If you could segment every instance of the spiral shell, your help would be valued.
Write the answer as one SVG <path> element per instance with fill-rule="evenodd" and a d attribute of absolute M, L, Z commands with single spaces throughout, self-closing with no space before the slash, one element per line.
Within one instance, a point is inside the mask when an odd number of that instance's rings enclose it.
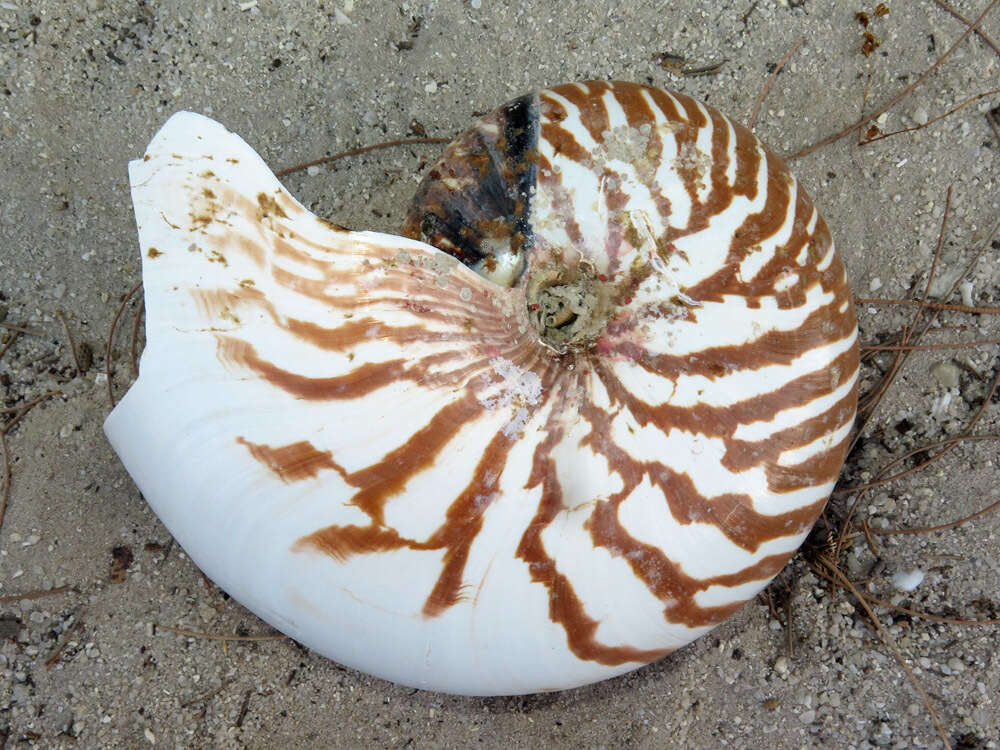
<path fill-rule="evenodd" d="M 488 115 L 450 146 L 417 191 L 402 237 L 343 229 L 311 214 L 293 199 L 249 146 L 215 122 L 187 112 L 172 116 L 130 171 L 143 263 L 148 336 L 140 376 L 105 423 L 107 435 L 151 506 L 206 575 L 276 628 L 339 662 L 409 686 L 467 694 L 511 694 L 572 687 L 619 674 L 661 657 L 706 632 L 762 589 L 799 546 L 822 508 L 842 464 L 856 405 L 857 343 L 851 296 L 827 227 L 787 168 L 745 129 L 687 96 L 632 84 L 588 82 L 524 96 Z"/>

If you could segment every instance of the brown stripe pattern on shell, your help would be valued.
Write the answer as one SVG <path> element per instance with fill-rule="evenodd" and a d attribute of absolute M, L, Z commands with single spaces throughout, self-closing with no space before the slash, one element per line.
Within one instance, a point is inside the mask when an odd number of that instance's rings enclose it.
<path fill-rule="evenodd" d="M 290 554 L 345 568 L 397 553 L 415 567 L 398 570 L 420 604 L 414 614 L 427 624 L 478 606 L 492 576 L 508 590 L 512 604 L 540 595 L 575 659 L 610 667 L 646 663 L 686 643 L 737 610 L 781 569 L 819 515 L 842 464 L 856 405 L 857 343 L 851 296 L 827 227 L 785 165 L 742 127 L 687 96 L 633 84 L 592 82 L 556 87 L 502 106 L 448 148 L 419 189 L 404 232 L 450 252 L 392 236 L 349 232 L 312 217 L 279 186 L 250 196 L 209 167 L 187 182 L 186 214 L 163 214 L 184 239 L 144 257 L 145 266 L 200 263 L 198 283 L 177 286 L 175 272 L 165 271 L 165 291 L 194 300 L 192 325 L 213 341 L 216 360 L 233 379 L 268 396 L 258 415 L 226 436 L 235 457 L 246 456 L 258 479 L 288 488 L 327 487 L 316 522 L 289 545 Z M 346 580 L 341 585 L 373 607 L 391 607 L 367 582 Z"/>
<path fill-rule="evenodd" d="M 619 522 L 618 508 L 644 481 L 660 491 L 666 509 L 679 524 L 712 523 L 735 545 L 751 553 L 768 541 L 805 533 L 816 518 L 839 471 L 856 402 L 857 353 L 851 296 L 826 225 L 780 159 L 764 149 L 748 130 L 684 95 L 628 83 L 586 82 L 541 92 L 530 104 L 537 109 L 537 143 L 532 151 L 509 142 L 526 131 L 527 96 L 489 115 L 448 149 L 419 190 L 403 231 L 436 245 L 488 273 L 501 265 L 494 258 L 526 254 L 525 275 L 544 260 L 593 264 L 600 278 L 610 278 L 617 310 L 592 348 L 569 355 L 544 392 L 578 394 L 569 408 L 589 426 L 579 448 L 605 458 L 624 486 L 613 495 L 588 499 L 593 505 L 586 523 L 593 543 L 627 559 L 636 577 L 665 602 L 664 619 L 694 628 L 718 622 L 741 605 L 741 599 L 718 606 L 699 606 L 695 595 L 717 584 L 730 587 L 769 580 L 785 564 L 788 554 L 771 555 L 725 574 L 705 578 L 689 575 L 664 550 L 632 538 Z M 627 414 L 637 428 L 684 432 L 693 441 L 720 441 L 719 467 L 736 474 L 762 468 L 769 492 L 798 494 L 794 506 L 780 513 L 758 512 L 752 492 L 703 493 L 689 474 L 664 457 L 640 461 L 611 437 L 613 421 Z M 565 625 L 575 652 L 582 658 L 629 659 L 620 649 L 601 647 L 586 637 L 594 626 L 538 540 L 538 531 L 571 502 L 562 493 L 548 454 L 559 437 L 559 425 L 546 424 L 547 438 L 537 446 L 529 487 L 541 483 L 546 489 L 541 506 L 518 551 L 556 599 L 568 595 L 572 603 L 553 604 L 552 616 Z M 766 306 L 800 313 L 796 326 L 769 330 L 736 343 L 714 340 L 711 327 L 729 325 L 726 314 L 701 323 L 702 308 L 729 303 L 732 317 Z M 725 381 L 756 372 L 762 383 L 749 398 L 733 398 L 723 405 L 688 397 L 675 406 L 668 397 L 679 379 L 703 379 L 724 392 Z M 644 328 L 674 320 L 693 330 L 702 323 L 701 345 L 676 353 L 668 346 L 645 346 Z M 673 296 L 632 300 L 648 274 L 677 272 L 683 263 L 692 281 L 677 285 Z M 651 398 L 630 388 L 624 365 L 658 381 L 662 392 Z M 773 422 L 795 411 L 814 414 L 744 438 L 740 429 Z M 599 184 L 596 191 L 576 180 L 583 171 Z M 820 442 L 798 461 L 779 460 Z M 596 235 L 587 224 L 596 215 L 606 222 Z M 813 363 L 801 363 L 804 352 L 824 352 Z M 520 277 L 504 280 L 515 286 L 529 285 Z M 711 231 L 714 220 L 730 231 Z M 595 404 L 595 389 L 606 403 Z M 710 462 L 695 471 L 712 471 Z"/>

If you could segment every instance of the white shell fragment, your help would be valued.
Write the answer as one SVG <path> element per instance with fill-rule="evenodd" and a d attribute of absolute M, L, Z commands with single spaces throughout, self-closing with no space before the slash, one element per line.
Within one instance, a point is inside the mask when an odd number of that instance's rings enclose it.
<path fill-rule="evenodd" d="M 923 582 L 925 575 L 923 571 L 919 569 L 915 569 L 907 571 L 899 571 L 892 576 L 892 583 L 899 591 L 908 592 L 915 590 Z"/>
<path fill-rule="evenodd" d="M 795 179 L 748 131 L 686 96 L 631 84 L 595 82 L 562 86 L 514 101 L 488 116 L 447 150 L 421 187 L 403 231 L 416 239 L 343 229 L 311 214 L 292 198 L 248 144 L 206 117 L 181 111 L 169 120 L 129 170 L 142 255 L 147 337 L 139 378 L 107 419 L 105 432 L 148 502 L 199 567 L 238 601 L 286 634 L 338 662 L 408 686 L 465 694 L 513 694 L 573 687 L 620 674 L 663 656 L 711 629 L 763 588 L 801 544 L 831 491 L 843 461 L 856 403 L 857 343 L 850 293 L 826 226 Z"/>

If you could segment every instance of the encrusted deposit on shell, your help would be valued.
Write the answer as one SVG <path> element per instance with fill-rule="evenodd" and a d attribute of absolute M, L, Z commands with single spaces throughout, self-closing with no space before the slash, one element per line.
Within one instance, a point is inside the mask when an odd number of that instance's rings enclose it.
<path fill-rule="evenodd" d="M 241 603 L 290 636 L 339 662 L 409 686 L 467 694 L 511 694 L 572 687 L 623 673 L 662 656 L 705 633 L 761 590 L 796 550 L 819 514 L 840 470 L 855 410 L 858 357 L 851 296 L 827 227 L 787 168 L 743 127 L 684 95 L 632 84 L 591 82 L 558 86 L 500 107 L 449 147 L 421 185 L 401 236 L 349 231 L 305 211 L 244 141 L 207 118 L 181 111 L 168 121 L 130 171 L 142 255 L 148 337 L 139 378 L 106 421 L 106 433 L 147 500 L 199 567 Z"/>

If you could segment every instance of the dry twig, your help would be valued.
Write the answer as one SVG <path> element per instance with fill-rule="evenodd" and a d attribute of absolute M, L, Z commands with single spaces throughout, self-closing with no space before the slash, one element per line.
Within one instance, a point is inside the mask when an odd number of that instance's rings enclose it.
<path fill-rule="evenodd" d="M 247 713 L 252 692 L 252 689 L 248 689 L 245 694 L 238 716 L 235 723 L 235 727 L 241 727 L 247 714 Z"/>
<path fill-rule="evenodd" d="M 13 427 L 37 405 L 43 401 L 55 395 L 62 395 L 62 391 L 57 390 L 47 392 L 27 403 L 12 407 L 8 407 L 0 409 L 0 413 L 14 413 L 14 417 L 0 427 L 0 432 L 6 433 L 11 431 Z"/>
<path fill-rule="evenodd" d="M 960 104 L 942 114 L 930 119 L 926 122 L 910 127 L 903 128 L 893 131 L 885 133 L 879 133 L 870 137 L 866 137 L 858 144 L 863 146 L 897 135 L 915 131 L 923 129 L 956 113 L 970 104 L 981 99 L 1000 93 L 1000 89 L 993 89 L 969 98 Z"/>
<path fill-rule="evenodd" d="M 0 597 L 0 603 L 5 603 L 26 600 L 34 600 L 53 595 L 64 593 L 73 589 L 70 585 L 65 585 L 50 589 L 28 592 L 20 594 L 8 595 Z"/>
<path fill-rule="evenodd" d="M 776 78 L 793 54 L 804 41 L 804 37 L 800 37 L 779 62 L 771 73 L 758 96 L 747 124 L 747 128 L 752 130 L 756 121 L 762 103 L 773 85 Z"/>
<path fill-rule="evenodd" d="M 75 341 L 67 321 L 62 311 L 61 310 L 56 312 L 62 324 L 68 339 L 71 352 L 76 369 L 77 376 L 83 375 L 84 370 L 80 361 L 76 346 Z"/>
<path fill-rule="evenodd" d="M 991 340 L 978 340 L 966 342 L 961 342 L 934 344 L 908 345 L 899 344 L 883 345 L 871 345 L 859 347 L 864 352 L 886 351 L 921 351 L 955 349 L 964 349 L 978 346 L 995 345 L 1000 344 L 1000 340 L 995 339 Z"/>
<path fill-rule="evenodd" d="M 1 327 L 14 332 L 26 334 L 38 337 L 44 337 L 45 333 L 37 330 L 24 327 L 24 326 L 12 324 L 4 322 L 0 322 L 0 327 Z"/>
<path fill-rule="evenodd" d="M 867 521 L 867 519 L 862 519 L 861 523 L 861 527 L 870 549 L 875 558 L 880 558 L 879 550 L 872 537 L 871 530 Z"/>
<path fill-rule="evenodd" d="M 1000 314 L 1000 307 L 983 307 L 931 302 L 922 303 L 921 301 L 913 300 L 889 299 L 857 298 L 855 303 L 862 304 L 904 306 L 919 306 L 926 309 L 954 311 L 978 314 Z"/>
<path fill-rule="evenodd" d="M 232 682 L 223 681 L 218 687 L 201 695 L 196 696 L 180 703 L 180 708 L 185 708 L 194 704 L 208 701 L 209 700 L 217 695 L 224 689 L 229 686 Z"/>
<path fill-rule="evenodd" d="M 0 426 L 0 451 L 3 455 L 3 462 L 2 481 L 0 481 L 0 528 L 2 528 L 7 507 L 9 502 L 12 477 L 9 450 L 6 438 L 8 432 L 39 403 L 54 395 L 60 395 L 61 391 L 55 390 L 42 395 L 25 404 L 15 407 L 0 408 L 0 413 L 15 413 L 12 418 Z"/>
<path fill-rule="evenodd" d="M 848 510 L 841 529 L 839 547 L 850 528 L 850 520 L 858 503 L 861 499 L 863 490 L 892 481 L 922 468 L 946 454 L 964 439 L 973 439 L 971 431 L 990 402 L 997 387 L 1000 376 L 999 367 L 988 393 L 971 421 L 960 435 L 945 443 L 946 447 L 930 459 L 912 468 L 889 477 L 882 477 L 882 472 L 899 461 L 919 451 L 913 451 L 884 467 L 875 480 L 864 485 L 835 491 L 834 494 L 859 493 Z M 851 444 L 852 451 L 872 416 L 879 402 L 909 354 L 906 350 L 898 353 L 887 373 L 873 395 L 868 397 L 865 408 L 867 412 L 856 432 Z M 933 262 L 922 299 L 917 303 L 917 310 L 903 336 L 903 345 L 909 345 L 910 333 L 928 305 L 929 292 L 943 241 L 945 227 L 949 212 L 951 191 L 950 187 Z M 998 219 L 965 269 L 954 281 L 944 297 L 950 297 L 964 278 L 971 272 L 1000 228 Z M 941 310 L 934 310 L 915 339 L 918 340 L 935 324 Z"/>
<path fill-rule="evenodd" d="M 276 172 L 276 177 L 281 177 L 315 166 L 324 165 L 343 158 L 362 154 L 376 150 L 406 145 L 425 144 L 440 144 L 449 143 L 453 138 L 429 137 L 416 137 L 399 139 L 358 147 L 333 154 L 329 156 L 296 165 Z"/>
<path fill-rule="evenodd" d="M 145 307 L 145 300 L 143 297 L 140 302 L 135 318 L 132 329 L 130 349 L 132 373 L 133 377 L 138 377 L 138 356 L 137 352 L 138 344 L 138 333 L 144 317 Z"/>
<path fill-rule="evenodd" d="M 967 29 L 936 62 L 929 67 L 916 81 L 903 89 L 895 95 L 884 105 L 864 116 L 854 123 L 839 131 L 816 142 L 785 158 L 789 161 L 802 157 L 818 149 L 837 141 L 862 127 L 890 109 L 907 96 L 914 90 L 951 56 L 961 43 L 978 28 L 987 15 L 996 7 L 1000 0 L 992 0 L 985 10 L 969 25 Z"/>
<path fill-rule="evenodd" d="M 970 521 L 985 515 L 1000 507 L 1000 500 L 997 501 L 982 509 L 968 516 L 966 516 L 955 521 L 930 527 L 925 527 L 901 529 L 881 529 L 871 530 L 872 533 L 882 535 L 899 535 L 924 534 L 956 528 Z"/>
<path fill-rule="evenodd" d="M 921 697 L 946 748 L 951 749 L 951 744 L 928 696 L 892 638 L 884 629 L 868 602 L 866 595 L 859 591 L 833 561 L 821 554 L 817 557 L 827 569 L 836 583 L 846 590 L 850 592 L 865 611 L 869 619 L 883 643 L 892 651 L 898 662 L 903 668 L 914 687 Z"/>
<path fill-rule="evenodd" d="M 9 456 L 9 452 L 6 440 L 6 433 L 0 430 L 0 451 L 3 455 L 2 488 L 0 488 L 0 529 L 2 529 L 4 519 L 10 496 L 11 474 L 11 470 Z"/>
<path fill-rule="evenodd" d="M 120 317 L 126 305 L 141 287 L 143 283 L 140 281 L 127 293 L 118 308 L 111 324 L 106 344 L 105 361 L 105 372 L 107 380 L 107 387 L 109 400 L 112 408 L 115 406 L 113 391 L 111 367 L 111 354 L 113 337 Z"/>
<path fill-rule="evenodd" d="M 874 414 L 876 408 L 901 369 L 909 355 L 908 351 L 902 350 L 897 352 L 888 370 L 874 391 L 867 394 L 859 405 L 859 410 L 864 413 L 851 444 L 850 451 L 854 448 Z M 909 346 L 911 333 L 924 310 L 924 304 L 927 302 L 943 246 L 950 210 L 952 194 L 952 188 L 949 184 L 946 194 L 945 205 L 938 237 L 930 269 L 921 300 L 909 324 L 903 328 L 902 346 Z M 933 323 L 933 319 L 925 326 L 924 331 L 928 330 Z M 923 332 L 917 336 L 918 340 Z"/>
<path fill-rule="evenodd" d="M 939 616 L 897 605 L 855 588 L 856 592 L 867 601 L 877 606 L 881 606 L 894 611 L 898 611 L 916 618 L 939 623 L 967 627 L 973 627 L 977 626 L 990 627 L 1000 625 L 1000 618 L 977 620 Z M 838 579 L 813 562 L 809 564 L 815 574 L 833 584 L 843 587 Z M 840 576 L 844 575 L 838 567 L 837 571 Z M 829 564 L 827 560 L 824 565 Z"/>
<path fill-rule="evenodd" d="M 166 631 L 189 637 L 213 640 L 245 642 L 274 641 L 287 639 L 289 637 L 282 634 L 260 635 L 252 635 L 244 636 L 198 632 L 185 629 L 157 624 L 156 627 Z"/>
<path fill-rule="evenodd" d="M 70 641 L 76 631 L 82 623 L 82 619 L 78 614 L 71 626 L 67 629 L 62 638 L 46 661 L 46 668 L 50 670 L 58 663 L 62 651 Z"/>
<path fill-rule="evenodd" d="M 935 0 L 936 3 L 954 17 L 966 24 L 967 27 L 971 27 L 973 22 L 968 19 L 956 11 L 942 0 Z M 980 29 L 976 28 L 974 32 L 1000 56 L 1000 47 L 988 36 Z"/>
<path fill-rule="evenodd" d="M 0 350 L 0 357 L 1 359 L 23 333 L 24 332 L 16 328 L 12 328 L 12 333 L 10 337 Z"/>

